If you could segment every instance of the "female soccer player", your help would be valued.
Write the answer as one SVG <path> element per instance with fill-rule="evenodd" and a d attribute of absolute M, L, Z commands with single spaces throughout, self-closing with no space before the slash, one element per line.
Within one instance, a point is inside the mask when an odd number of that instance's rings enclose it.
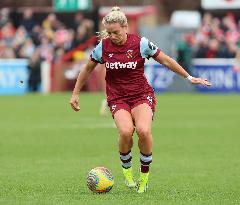
<path fill-rule="evenodd" d="M 115 122 L 119 135 L 119 147 L 120 159 L 122 163 L 123 173 L 125 180 L 125 184 L 129 187 L 136 187 L 137 193 L 144 193 L 147 189 L 149 171 L 149 167 L 152 161 L 152 135 L 151 130 L 152 120 L 156 102 L 152 87 L 148 83 L 144 73 L 144 66 L 145 58 L 153 58 L 158 62 L 185 78 L 191 83 L 209 86 L 212 85 L 205 79 L 192 77 L 175 61 L 157 48 L 154 44 L 144 37 L 140 37 L 136 35 L 128 33 L 128 25 L 126 15 L 117 7 L 113 7 L 110 13 L 105 16 L 102 21 L 105 28 L 102 39 L 93 51 L 87 64 L 79 74 L 72 95 L 70 102 L 72 109 L 76 111 L 80 111 L 79 102 L 79 92 L 89 76 L 98 63 L 105 64 L 106 70 L 106 88 L 107 102 Z M 138 136 L 138 144 L 140 151 L 140 160 L 141 164 L 139 181 L 135 182 L 132 173 L 132 160 L 131 149 L 133 146 L 133 134 L 135 130 Z"/>

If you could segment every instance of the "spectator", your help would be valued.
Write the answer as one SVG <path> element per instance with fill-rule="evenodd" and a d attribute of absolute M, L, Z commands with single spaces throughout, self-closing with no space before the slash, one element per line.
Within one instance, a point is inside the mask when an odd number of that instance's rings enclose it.
<path fill-rule="evenodd" d="M 30 58 L 35 49 L 38 48 L 39 50 L 39 54 L 43 60 L 51 60 L 57 59 L 67 51 L 69 51 L 80 44 L 85 42 L 93 33 L 94 24 L 92 20 L 84 18 L 84 15 L 81 13 L 77 13 L 75 17 L 75 25 L 76 31 L 72 29 L 68 29 L 63 22 L 58 20 L 56 14 L 52 13 L 48 14 L 46 18 L 41 22 L 37 22 L 34 18 L 32 9 L 26 9 L 23 13 L 22 18 L 13 18 L 14 22 L 11 21 L 10 16 L 10 10 L 5 8 L 0 10 L 0 57 L 3 58 L 13 57 L 22 58 Z M 13 11 L 15 17 L 20 16 L 14 9 Z M 74 26 L 68 22 L 69 26 Z M 12 26 L 16 24 L 16 27 Z"/>
<path fill-rule="evenodd" d="M 218 40 L 214 39 L 210 39 L 209 44 L 209 46 L 207 50 L 206 55 L 205 57 L 208 58 L 223 58 L 224 56 L 221 46 Z"/>
<path fill-rule="evenodd" d="M 53 39 L 54 35 L 54 32 L 57 28 L 58 21 L 55 14 L 52 13 L 48 15 L 46 19 L 45 18 L 42 24 L 42 27 L 45 35 L 50 39 Z"/>
<path fill-rule="evenodd" d="M 10 18 L 9 20 L 9 12 L 10 14 L 9 9 L 5 8 L 4 8 L 0 10 L 0 28 L 2 28 L 5 24 L 9 22 Z"/>
<path fill-rule="evenodd" d="M 11 47 L 12 45 L 16 30 L 12 24 L 11 22 L 7 22 L 2 28 L 1 31 L 1 35 L 0 35 L 2 40 L 4 41 L 5 45 Z"/>
<path fill-rule="evenodd" d="M 41 43 L 39 47 L 38 47 L 40 55 L 41 58 L 45 60 L 49 61 L 53 60 L 53 54 L 54 48 L 52 44 L 48 38 L 47 37 L 44 37 L 41 39 Z"/>
<path fill-rule="evenodd" d="M 86 27 L 82 26 L 79 26 L 76 33 L 74 40 L 74 44 L 73 42 L 74 47 L 76 47 L 80 44 L 84 42 L 88 39 L 88 35 Z"/>
<path fill-rule="evenodd" d="M 32 30 L 31 37 L 33 41 L 36 46 L 39 46 L 41 42 L 40 42 L 42 34 L 43 36 L 42 31 L 43 33 L 41 26 L 37 24 L 35 25 L 34 26 Z"/>
<path fill-rule="evenodd" d="M 40 50 L 36 49 L 33 53 L 32 57 L 30 58 L 29 67 L 28 65 L 29 71 L 29 78 L 28 83 L 29 91 L 34 92 L 38 91 L 40 83 L 41 83 L 41 65 Z"/>
<path fill-rule="evenodd" d="M 202 24 L 198 30 L 195 36 L 197 44 L 197 49 L 194 57 L 201 58 L 233 58 L 236 54 L 237 50 L 236 45 L 240 38 L 239 30 L 240 26 L 238 27 L 236 22 L 235 17 L 232 13 L 228 13 L 221 21 L 219 18 L 213 17 L 210 13 L 205 13 L 202 20 Z"/>
<path fill-rule="evenodd" d="M 17 53 L 17 57 L 21 57 L 19 55 L 19 50 L 20 50 L 22 46 L 25 42 L 27 40 L 28 36 L 26 29 L 22 26 L 18 27 L 18 28 L 16 32 L 11 46 L 15 51 Z"/>
<path fill-rule="evenodd" d="M 78 12 L 78 14 L 77 12 L 74 18 L 73 28 L 75 31 L 76 33 L 79 27 L 80 26 L 81 26 L 84 19 L 84 16 L 82 12 Z"/>
<path fill-rule="evenodd" d="M 26 29 L 28 33 L 31 33 L 33 28 L 34 27 L 36 23 L 34 19 L 32 10 L 30 9 L 26 9 L 23 14 L 23 18 L 20 24 L 21 25 Z"/>
<path fill-rule="evenodd" d="M 177 45 L 177 61 L 181 66 L 185 68 L 185 69 L 189 74 L 193 73 L 191 71 L 191 66 L 192 52 L 192 48 L 193 40 L 191 34 L 192 33 L 189 33 L 184 35 L 184 40 L 178 42 Z"/>
<path fill-rule="evenodd" d="M 22 46 L 19 52 L 19 57 L 23 58 L 27 58 L 30 59 L 35 50 L 35 46 L 31 38 L 27 38 L 29 39 L 26 39 L 26 41 Z"/>
<path fill-rule="evenodd" d="M 199 40 L 197 47 L 198 45 L 198 47 L 196 51 L 195 56 L 197 58 L 206 58 L 206 55 L 208 48 L 209 37 L 207 36 L 202 36 L 201 40 Z"/>

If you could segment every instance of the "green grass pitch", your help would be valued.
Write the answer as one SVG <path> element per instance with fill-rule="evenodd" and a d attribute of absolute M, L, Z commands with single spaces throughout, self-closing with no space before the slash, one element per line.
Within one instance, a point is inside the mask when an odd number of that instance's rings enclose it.
<path fill-rule="evenodd" d="M 98 111 L 103 94 L 81 94 L 81 111 L 76 113 L 71 110 L 69 103 L 71 93 L 46 95 L 32 94 L 24 96 L 0 96 L 0 204 L 58 204 L 94 204 L 99 205 L 104 204 L 133 204 L 182 204 L 186 205 L 191 204 L 217 205 L 222 204 L 240 204 L 240 95 L 167 94 L 157 95 L 158 103 L 153 128 L 154 143 L 153 158 L 148 192 L 141 195 L 137 194 L 135 190 L 128 189 L 124 185 L 122 177 L 117 145 L 117 132 L 113 125 L 110 114 L 105 118 L 99 116 Z M 110 193 L 104 194 L 94 194 L 89 191 L 86 185 L 86 176 L 89 170 L 97 166 L 104 166 L 110 169 L 114 175 L 115 183 Z M 134 138 L 133 161 L 134 176 L 138 178 L 139 162 L 139 154 L 137 146 L 137 137 L 135 134 Z"/>

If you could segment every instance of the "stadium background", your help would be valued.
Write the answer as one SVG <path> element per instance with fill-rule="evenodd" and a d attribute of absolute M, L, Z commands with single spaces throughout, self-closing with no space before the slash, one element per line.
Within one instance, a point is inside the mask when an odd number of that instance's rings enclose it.
<path fill-rule="evenodd" d="M 240 154 L 239 125 L 240 112 L 239 107 L 240 74 L 239 57 L 240 2 L 236 0 L 194 1 L 189 0 L 177 1 L 173 0 L 81 1 L 82 10 L 78 9 L 77 1 L 53 1 L 41 0 L 34 2 L 29 0 L 21 1 L 6 0 L 0 2 L 0 130 L 0 203 L 5 204 L 131 204 L 141 203 L 156 204 L 162 203 L 171 204 L 240 204 L 239 158 Z M 150 190 L 146 195 L 140 196 L 125 188 L 123 184 L 117 150 L 117 135 L 110 114 L 104 117 L 99 115 L 99 107 L 104 96 L 102 78 L 100 69 L 96 69 L 84 87 L 81 97 L 81 112 L 75 113 L 70 109 L 69 101 L 76 76 L 96 43 L 95 32 L 101 30 L 101 18 L 114 5 L 121 6 L 127 14 L 131 31 L 147 37 L 168 54 L 172 56 L 192 74 L 208 78 L 213 84 L 212 88 L 193 87 L 181 78 L 152 61 L 146 63 L 146 75 L 157 93 L 158 105 L 153 127 L 154 143 L 154 160 L 151 173 Z M 92 195 L 85 185 L 87 171 L 97 166 L 106 166 L 113 172 L 115 183 L 113 190 L 108 195 Z M 137 177 L 138 163 L 137 137 L 134 136 L 134 169 Z"/>

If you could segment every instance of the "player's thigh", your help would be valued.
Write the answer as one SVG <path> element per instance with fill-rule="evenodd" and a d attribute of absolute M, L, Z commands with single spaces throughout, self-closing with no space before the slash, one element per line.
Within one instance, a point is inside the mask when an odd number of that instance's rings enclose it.
<path fill-rule="evenodd" d="M 151 134 L 151 130 L 152 122 L 153 112 L 150 106 L 146 103 L 143 103 L 136 106 L 137 107 L 132 108 L 131 113 L 135 124 L 136 130 L 138 134 L 148 135 Z"/>
<path fill-rule="evenodd" d="M 117 128 L 120 135 L 121 136 L 127 137 L 131 137 L 134 131 L 134 126 L 131 113 L 124 109 L 119 109 L 114 115 L 114 120 Z"/>

